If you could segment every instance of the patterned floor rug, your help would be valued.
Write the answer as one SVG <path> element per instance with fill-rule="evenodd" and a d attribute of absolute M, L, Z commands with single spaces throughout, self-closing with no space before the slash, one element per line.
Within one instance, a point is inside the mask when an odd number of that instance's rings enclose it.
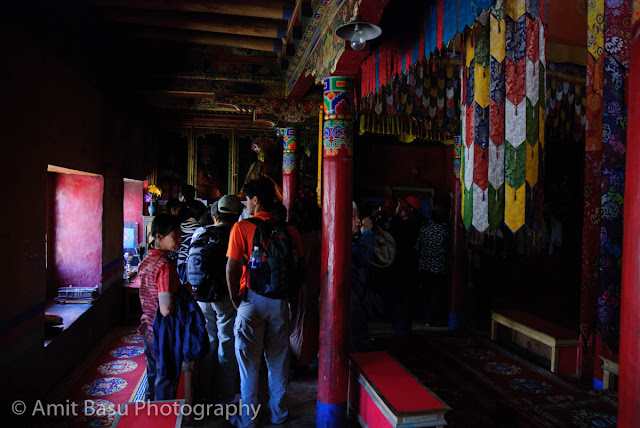
<path fill-rule="evenodd" d="M 146 366 L 142 338 L 133 327 L 117 327 L 110 331 L 86 359 L 84 364 L 53 393 L 49 402 L 62 403 L 68 402 L 77 403 L 77 414 L 63 418 L 51 418 L 46 425 L 51 426 L 90 427 L 103 426 L 111 426 L 115 418 L 115 413 L 123 403 L 143 400 L 146 387 Z"/>
<path fill-rule="evenodd" d="M 485 338 L 457 332 L 431 332 L 406 337 L 384 337 L 376 340 L 376 348 L 390 352 L 426 385 L 442 398 L 453 410 L 445 417 L 450 427 L 616 427 L 617 400 L 615 394 L 609 392 L 599 393 L 583 389 L 512 353 Z"/>

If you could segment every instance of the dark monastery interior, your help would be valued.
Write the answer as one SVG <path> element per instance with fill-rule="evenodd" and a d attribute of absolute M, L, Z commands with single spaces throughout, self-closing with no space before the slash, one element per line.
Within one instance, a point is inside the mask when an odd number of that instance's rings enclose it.
<path fill-rule="evenodd" d="M 52 2 L 7 2 L 0 19 L 3 58 L 0 62 L 1 140 L 7 163 L 1 172 L 14 208 L 4 209 L 2 299 L 7 306 L 0 316 L 3 417 L 11 427 L 162 426 L 208 427 L 271 426 L 631 427 L 640 427 L 640 247 L 638 243 L 640 132 L 640 82 L 639 1 L 619 0 L 65 0 Z M 149 392 L 148 343 L 140 324 L 144 309 L 143 260 L 164 248 L 153 246 L 171 232 L 156 234 L 154 220 L 181 205 L 183 242 L 186 222 L 217 226 L 225 195 L 239 196 L 244 218 L 260 214 L 247 183 L 267 182 L 276 206 L 270 212 L 295 230 L 286 239 L 305 248 L 293 277 L 298 295 L 280 299 L 286 307 L 286 418 L 277 419 L 268 331 L 257 355 L 260 411 L 248 425 L 222 405 L 247 402 L 242 368 L 234 402 L 204 396 L 205 375 L 216 389 L 228 370 L 221 362 L 210 376 L 202 363 L 180 360 L 178 393 L 171 398 L 182 410 L 153 417 L 112 411 L 145 402 Z M 234 314 L 254 291 L 243 275 L 239 305 L 229 284 Z M 188 284 L 188 260 L 177 259 L 181 283 Z M 241 359 L 238 318 L 235 322 L 235 358 Z M 250 277 L 252 243 L 241 270 Z M 156 290 L 158 315 L 162 308 L 162 291 Z M 195 204 L 186 197 L 188 188 L 195 189 Z M 233 280 L 227 260 L 225 281 Z"/>

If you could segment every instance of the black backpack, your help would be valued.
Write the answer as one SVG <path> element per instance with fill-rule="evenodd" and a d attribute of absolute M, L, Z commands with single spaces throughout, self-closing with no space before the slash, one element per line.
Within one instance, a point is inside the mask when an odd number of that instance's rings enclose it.
<path fill-rule="evenodd" d="M 253 241 L 251 257 L 247 264 L 249 289 L 263 296 L 275 299 L 282 299 L 288 297 L 291 288 L 292 274 L 294 267 L 294 259 L 292 241 L 285 224 L 275 219 L 262 220 L 253 218 L 247 220 L 256 225 Z M 260 262 L 252 263 L 254 258 Z"/>
<path fill-rule="evenodd" d="M 187 280 L 192 286 L 195 293 L 196 300 L 208 302 L 219 301 L 229 294 L 226 279 L 226 267 L 227 259 L 226 254 L 229 242 L 230 228 L 225 226 L 217 227 L 207 227 L 205 232 L 192 241 L 189 249 L 187 265 Z"/>

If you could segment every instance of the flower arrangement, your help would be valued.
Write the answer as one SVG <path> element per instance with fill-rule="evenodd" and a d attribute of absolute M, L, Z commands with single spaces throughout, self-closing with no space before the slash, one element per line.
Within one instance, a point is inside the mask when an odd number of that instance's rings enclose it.
<path fill-rule="evenodd" d="M 147 192 L 144 196 L 144 202 L 148 202 L 157 201 L 161 195 L 163 193 L 162 192 L 157 186 L 152 184 L 148 186 Z"/>

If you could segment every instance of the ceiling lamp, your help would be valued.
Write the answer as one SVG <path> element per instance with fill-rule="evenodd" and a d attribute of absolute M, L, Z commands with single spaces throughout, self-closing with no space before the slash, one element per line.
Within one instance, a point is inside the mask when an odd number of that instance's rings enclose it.
<path fill-rule="evenodd" d="M 367 40 L 372 40 L 380 36 L 382 32 L 381 28 L 373 24 L 361 20 L 360 15 L 356 15 L 354 19 L 347 24 L 340 26 L 336 31 L 336 35 L 342 39 L 349 41 L 353 50 L 360 50 L 364 49 Z"/>

